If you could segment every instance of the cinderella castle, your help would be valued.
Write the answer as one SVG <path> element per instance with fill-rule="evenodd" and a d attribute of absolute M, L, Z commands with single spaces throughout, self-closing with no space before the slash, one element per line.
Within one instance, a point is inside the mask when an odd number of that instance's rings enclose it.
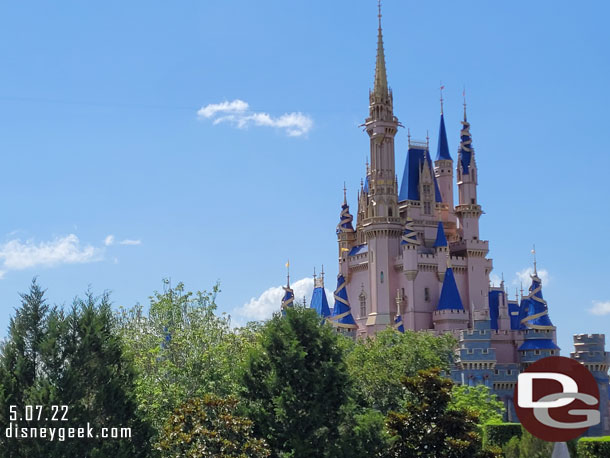
<path fill-rule="evenodd" d="M 410 330 L 454 334 L 459 342 L 451 375 L 456 384 L 487 385 L 506 405 L 507 421 L 518 421 L 513 408 L 513 393 L 519 372 L 539 359 L 561 353 L 556 341 L 556 329 L 551 320 L 534 260 L 534 269 L 528 294 L 510 300 L 503 283 L 491 287 L 489 276 L 494 264 L 488 256 L 489 242 L 480 237 L 479 220 L 483 212 L 478 197 L 478 169 L 465 103 L 456 162 L 449 150 L 441 97 L 440 127 L 434 160 L 431 155 L 429 138 L 424 142 L 413 141 L 409 135 L 407 156 L 400 183 L 397 177 L 394 140 L 400 123 L 394 113 L 392 89 L 388 86 L 380 13 L 373 89 L 369 91 L 369 113 L 363 126 L 369 138 L 370 159 L 357 196 L 356 224 L 350 210 L 345 192 L 337 229 L 339 273 L 333 309 L 329 305 L 324 288 L 324 275 L 314 279 L 314 290 L 310 306 L 339 330 L 356 338 L 370 336 L 388 327 L 393 327 L 399 332 Z M 605 335 L 574 335 L 575 350 L 570 356 L 586 365 L 597 379 L 601 397 L 600 407 L 602 422 L 587 433 L 596 436 L 610 433 L 609 368 L 610 354 L 605 351 Z M 281 308 L 293 306 L 294 294 L 288 281 Z M 454 197 L 454 171 L 457 182 L 457 206 Z"/>

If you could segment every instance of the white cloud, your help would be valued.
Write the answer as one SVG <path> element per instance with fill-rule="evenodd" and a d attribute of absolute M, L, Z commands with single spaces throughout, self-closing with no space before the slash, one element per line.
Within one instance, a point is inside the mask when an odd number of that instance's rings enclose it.
<path fill-rule="evenodd" d="M 21 270 L 33 267 L 41 266 L 50 267 L 62 264 L 70 264 L 94 262 L 102 259 L 102 254 L 100 249 L 89 245 L 82 246 L 77 236 L 72 233 L 64 237 L 59 237 L 52 241 L 35 243 L 34 241 L 30 240 L 23 242 L 19 239 L 11 240 L 0 246 L 0 259 L 2 262 L 2 271 L 13 270 Z"/>
<path fill-rule="evenodd" d="M 591 314 L 600 316 L 605 315 L 610 315 L 610 301 L 604 301 L 606 302 L 598 301 L 593 301 L 593 307 L 588 310 Z"/>
<path fill-rule="evenodd" d="M 519 285 L 523 284 L 524 288 L 531 286 L 531 275 L 533 275 L 533 267 L 527 267 L 516 273 L 516 278 L 512 282 L 513 285 Z M 549 284 L 550 279 L 550 275 L 546 269 L 538 269 L 537 273 L 542 282 L 543 286 Z"/>
<path fill-rule="evenodd" d="M 278 117 L 274 117 L 267 113 L 250 111 L 248 102 L 237 99 L 230 102 L 226 101 L 215 104 L 210 104 L 199 109 L 197 113 L 199 117 L 207 119 L 213 119 L 213 125 L 227 122 L 239 128 L 244 129 L 251 125 L 257 126 L 272 127 L 283 129 L 288 136 L 301 136 L 307 134 L 313 126 L 313 120 L 308 116 L 298 112 L 285 113 Z"/>
<path fill-rule="evenodd" d="M 129 246 L 141 245 L 141 240 L 126 239 L 119 242 L 120 245 L 131 245 Z"/>
<path fill-rule="evenodd" d="M 257 297 L 252 299 L 241 307 L 235 309 L 232 314 L 238 317 L 238 322 L 241 322 L 240 317 L 250 320 L 262 320 L 270 318 L 274 312 L 279 311 L 284 293 L 282 286 L 276 286 L 267 289 Z M 295 300 L 299 303 L 303 301 L 304 296 L 309 307 L 313 290 L 313 278 L 307 277 L 294 282 L 290 287 L 294 290 Z M 330 308 L 334 305 L 333 292 L 326 288 L 326 293 Z"/>
<path fill-rule="evenodd" d="M 141 240 L 129 239 L 125 239 L 123 240 L 118 242 L 119 245 L 128 245 L 132 246 L 137 245 L 141 245 Z M 109 235 L 105 238 L 104 242 L 104 246 L 111 246 L 115 244 L 116 240 L 114 235 Z"/>
<path fill-rule="evenodd" d="M 494 273 L 491 273 L 489 278 L 492 285 L 494 286 L 498 286 L 500 285 L 502 280 L 501 277 Z"/>

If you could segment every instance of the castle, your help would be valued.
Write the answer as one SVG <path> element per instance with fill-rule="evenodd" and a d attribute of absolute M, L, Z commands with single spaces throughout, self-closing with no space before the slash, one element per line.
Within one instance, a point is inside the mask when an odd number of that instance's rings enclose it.
<path fill-rule="evenodd" d="M 401 182 L 397 178 L 394 139 L 400 124 L 393 110 L 393 95 L 387 79 L 380 14 L 373 90 L 369 90 L 369 114 L 363 126 L 370 140 L 370 159 L 357 196 L 357 217 L 355 227 L 345 193 L 337 228 L 339 271 L 334 308 L 330 308 L 324 290 L 324 276 L 315 279 L 311 307 L 340 330 L 355 337 L 372 336 L 377 332 L 391 326 L 401 332 L 405 329 L 454 334 L 460 342 L 451 376 L 456 383 L 487 386 L 505 403 L 508 421 L 518 421 L 513 408 L 513 393 L 519 372 L 540 358 L 559 354 L 555 327 L 551 321 L 534 260 L 534 272 L 528 294 L 510 300 L 503 284 L 491 287 L 489 277 L 493 267 L 492 260 L 488 258 L 489 242 L 479 237 L 479 220 L 483 212 L 477 196 L 478 170 L 465 104 L 456 164 L 449 150 L 441 100 L 440 128 L 435 159 L 431 159 L 429 142 L 408 141 L 408 149 Z M 589 430 L 590 435 L 610 434 L 610 412 L 608 372 L 610 354 L 605 351 L 604 335 L 575 335 L 575 350 L 571 357 L 585 364 L 597 379 L 601 396 L 600 409 L 603 423 Z M 287 282 L 281 308 L 292 306 L 295 295 Z M 458 193 L 456 206 L 454 199 L 454 169 L 456 176 Z"/>

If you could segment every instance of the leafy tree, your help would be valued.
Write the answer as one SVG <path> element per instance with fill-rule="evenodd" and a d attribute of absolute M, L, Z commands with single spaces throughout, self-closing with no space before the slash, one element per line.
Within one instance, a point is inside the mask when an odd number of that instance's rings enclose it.
<path fill-rule="evenodd" d="M 118 330 L 127 351 L 133 359 L 138 373 L 136 394 L 139 406 L 159 431 L 172 410 L 190 398 L 201 397 L 208 393 L 224 396 L 238 393 L 239 387 L 239 372 L 257 333 L 255 327 L 232 330 L 228 316 L 216 316 L 215 298 L 219 290 L 217 284 L 211 292 L 185 292 L 182 282 L 172 289 L 166 281 L 167 289 L 163 293 L 155 292 L 151 299 L 148 313 L 139 305 L 127 310 L 122 308 L 118 315 Z"/>
<path fill-rule="evenodd" d="M 295 307 L 287 310 L 285 316 L 277 314 L 265 324 L 261 334 L 260 347 L 252 351 L 244 375 L 244 397 L 247 401 L 248 416 L 254 421 L 256 432 L 270 444 L 274 457 L 292 457 L 305 458 L 342 457 L 340 434 L 340 427 L 348 417 L 351 386 L 340 340 L 345 338 L 336 333 L 330 325 L 320 325 L 320 317 L 311 309 Z"/>
<path fill-rule="evenodd" d="M 399 458 L 467 458 L 489 456 L 495 456 L 490 452 L 482 452 L 481 436 L 477 432 L 477 417 L 472 411 L 458 410 L 449 408 L 453 383 L 448 379 L 439 376 L 440 371 L 435 369 L 420 371 L 416 376 L 403 378 L 403 384 L 409 395 L 404 408 L 401 412 L 389 412 L 387 419 L 387 425 L 393 440 L 388 456 Z"/>
<path fill-rule="evenodd" d="M 389 411 L 399 409 L 404 399 L 405 391 L 401 381 L 404 376 L 414 376 L 420 370 L 436 367 L 449 372 L 453 351 L 457 341 L 447 333 L 441 336 L 434 336 L 429 333 L 408 331 L 400 333 L 392 329 L 387 329 L 376 334 L 375 338 L 368 338 L 360 340 L 353 344 L 346 359 L 350 375 L 354 382 L 359 402 L 365 406 L 377 409 L 385 414 Z"/>
<path fill-rule="evenodd" d="M 477 415 L 481 425 L 490 421 L 502 421 L 504 409 L 504 404 L 498 400 L 497 396 L 492 394 L 487 386 L 481 385 L 471 387 L 463 385 L 454 385 L 451 394 L 450 408 L 456 410 L 463 410 L 470 411 Z"/>
<path fill-rule="evenodd" d="M 157 448 L 162 452 L 164 457 L 173 458 L 267 458 L 271 453 L 264 440 L 253 438 L 252 420 L 236 415 L 237 399 L 228 397 L 224 399 L 207 395 L 203 398 L 195 398 L 188 401 L 173 411 L 165 425 Z"/>

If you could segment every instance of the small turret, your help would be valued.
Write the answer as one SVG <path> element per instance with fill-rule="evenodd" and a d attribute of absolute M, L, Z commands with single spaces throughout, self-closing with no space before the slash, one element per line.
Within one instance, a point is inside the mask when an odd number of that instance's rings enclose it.
<path fill-rule="evenodd" d="M 330 317 L 331 313 L 325 291 L 324 282 L 324 271 L 322 266 L 321 274 L 319 278 L 316 278 L 315 269 L 314 272 L 314 289 L 310 305 L 310 308 L 314 309 L 324 320 Z"/>
<path fill-rule="evenodd" d="M 281 310 L 284 315 L 286 310 L 289 307 L 293 307 L 294 303 L 294 291 L 290 287 L 289 263 L 289 260 L 286 264 L 287 272 L 287 285 L 283 288 L 285 292 L 281 304 Z"/>
<path fill-rule="evenodd" d="M 353 227 L 353 216 L 350 214 L 346 196 L 346 188 L 344 183 L 344 199 L 341 208 L 340 220 L 337 226 L 336 231 L 339 247 L 339 257 L 342 262 L 344 260 L 351 247 L 355 244 L 356 238 L 356 234 Z"/>
<path fill-rule="evenodd" d="M 335 301 L 333 311 L 329 320 L 333 326 L 337 328 L 341 332 L 353 334 L 358 327 L 353 317 L 347 293 L 346 282 L 343 274 L 339 274 L 337 278 L 337 287 L 334 293 L 334 299 Z"/>

